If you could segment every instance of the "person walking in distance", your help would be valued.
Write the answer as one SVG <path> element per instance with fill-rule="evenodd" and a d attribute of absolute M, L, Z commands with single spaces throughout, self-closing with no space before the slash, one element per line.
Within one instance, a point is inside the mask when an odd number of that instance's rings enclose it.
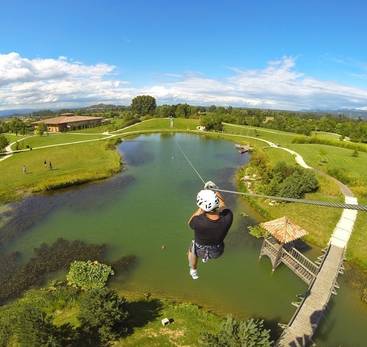
<path fill-rule="evenodd" d="M 218 192 L 213 191 L 218 187 L 213 182 L 209 181 L 204 185 L 204 189 L 197 194 L 197 204 L 198 208 L 190 218 L 188 223 L 190 228 L 194 230 L 195 238 L 192 242 L 188 251 L 188 258 L 190 270 L 190 274 L 193 279 L 199 279 L 197 268 L 198 258 L 201 258 L 203 263 L 211 259 L 219 258 L 224 253 L 224 240 L 233 222 L 233 214 L 231 210 L 226 208 L 223 196 Z"/>

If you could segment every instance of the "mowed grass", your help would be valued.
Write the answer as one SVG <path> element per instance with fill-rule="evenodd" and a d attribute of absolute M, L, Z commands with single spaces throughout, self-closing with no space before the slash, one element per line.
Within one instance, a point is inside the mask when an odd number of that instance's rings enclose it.
<path fill-rule="evenodd" d="M 329 169 L 338 169 L 344 172 L 351 180 L 350 188 L 353 189 L 353 185 L 359 185 L 363 184 L 367 185 L 367 178 L 366 174 L 367 164 L 367 153 L 363 152 L 359 152 L 357 157 L 352 156 L 354 150 L 331 146 L 318 144 L 293 144 L 288 146 L 302 155 L 307 163 L 313 167 L 321 170 L 325 172 Z"/>
<path fill-rule="evenodd" d="M 27 136 L 25 135 L 19 135 L 8 133 L 4 134 L 3 134 L 7 139 L 9 142 L 10 143 L 21 140 L 23 138 Z"/>
<path fill-rule="evenodd" d="M 64 143 L 68 143 L 72 142 L 89 140 L 103 138 L 107 136 L 101 135 L 81 135 L 70 133 L 59 133 L 57 134 L 42 135 L 42 136 L 38 135 L 30 136 L 21 141 L 20 144 L 21 148 L 26 148 L 27 145 L 33 148 L 35 147 L 39 147 Z M 13 145 L 11 149 L 15 149 L 15 145 Z"/>
<path fill-rule="evenodd" d="M 36 150 L 23 153 L 19 153 L 4 161 L 0 162 L 0 170 L 1 174 L 0 187 L 0 202 L 6 202 L 31 192 L 36 192 L 79 183 L 105 178 L 119 171 L 121 166 L 121 159 L 116 150 L 106 148 L 106 141 L 97 141 L 95 142 Z M 49 170 L 48 166 L 44 166 L 44 160 L 52 162 L 53 170 Z M 28 173 L 24 174 L 22 168 L 25 164 Z"/>
<path fill-rule="evenodd" d="M 195 119 L 186 119 L 178 118 L 173 120 L 173 128 L 170 127 L 170 120 L 165 118 L 155 118 L 153 119 L 149 119 L 140 123 L 137 123 L 130 127 L 122 130 L 117 133 L 122 134 L 128 132 L 137 131 L 172 130 L 196 130 L 196 128 L 199 124 L 199 120 Z"/>
<path fill-rule="evenodd" d="M 136 347 L 134 346 L 145 347 L 199 346 L 198 340 L 202 332 L 217 332 L 222 320 L 223 319 L 194 305 L 186 303 L 180 304 L 164 300 L 158 302 L 162 305 L 154 318 L 150 317 L 144 306 L 149 306 L 149 301 L 139 301 L 130 303 L 133 325 L 138 326 L 134 329 L 134 333 L 114 343 L 113 346 Z M 160 320 L 164 318 L 173 319 L 173 323 L 163 327 Z"/>
<path fill-rule="evenodd" d="M 225 124 L 223 128 L 223 132 L 230 133 L 239 134 L 248 136 L 257 137 L 267 140 L 279 145 L 286 145 L 292 143 L 292 141 L 298 134 L 285 132 L 271 129 L 267 129 L 255 127 L 245 126 L 239 125 Z"/>
<path fill-rule="evenodd" d="M 358 212 L 356 224 L 347 248 L 347 259 L 352 261 L 359 265 L 362 269 L 367 270 L 367 212 Z M 367 205 L 367 199 L 360 199 L 359 202 L 360 204 Z"/>

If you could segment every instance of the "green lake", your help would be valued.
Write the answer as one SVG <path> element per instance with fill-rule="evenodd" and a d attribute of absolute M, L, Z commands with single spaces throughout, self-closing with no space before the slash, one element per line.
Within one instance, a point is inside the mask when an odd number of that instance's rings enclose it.
<path fill-rule="evenodd" d="M 193 281 L 189 275 L 186 257 L 186 251 L 193 235 L 186 222 L 195 208 L 196 193 L 202 188 L 201 182 L 188 165 L 177 147 L 178 142 L 205 179 L 211 179 L 223 188 L 232 189 L 235 170 L 248 161 L 249 157 L 238 153 L 231 142 L 184 134 L 168 135 L 141 135 L 119 146 L 125 165 L 122 173 L 108 180 L 26 199 L 15 208 L 15 217 L 2 230 L 15 229 L 19 235 L 7 246 L 7 250 L 18 250 L 26 257 L 30 257 L 32 250 L 43 242 L 51 243 L 60 237 L 96 243 L 106 243 L 108 247 L 108 258 L 112 260 L 124 255 L 136 255 L 138 259 L 137 265 L 128 275 L 115 281 L 114 286 L 125 291 L 144 293 L 150 292 L 153 296 L 164 297 L 193 302 L 222 314 L 233 313 L 242 317 L 262 317 L 271 323 L 278 322 L 287 323 L 295 309 L 291 304 L 298 294 L 303 294 L 307 286 L 283 265 L 272 274 L 269 260 L 265 257 L 259 262 L 258 258 L 261 242 L 248 235 L 247 226 L 255 223 L 254 218 L 241 216 L 241 211 L 254 216 L 241 198 L 226 196 L 229 206 L 235 213 L 235 221 L 227 238 L 225 254 L 220 259 L 199 265 L 199 280 Z M 329 310 L 315 340 L 318 346 L 334 347 L 339 346 L 362 347 L 367 346 L 367 306 L 361 303 L 358 292 L 348 285 L 341 276 L 339 280 L 341 288 L 331 302 Z M 312 250 L 319 255 L 319 250 Z"/>

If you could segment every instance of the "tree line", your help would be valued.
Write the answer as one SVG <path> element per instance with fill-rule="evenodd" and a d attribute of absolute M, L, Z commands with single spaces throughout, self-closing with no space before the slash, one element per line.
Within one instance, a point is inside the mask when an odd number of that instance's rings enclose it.
<path fill-rule="evenodd" d="M 109 118 L 121 118 L 130 122 L 150 117 L 158 117 L 165 118 L 169 117 L 184 118 L 200 118 L 203 125 L 209 130 L 221 131 L 223 122 L 267 128 L 296 133 L 309 136 L 314 131 L 320 131 L 336 133 L 340 135 L 341 139 L 348 137 L 351 141 L 367 143 L 367 119 L 361 118 L 351 118 L 341 114 L 314 112 L 306 112 L 260 109 L 235 107 L 226 107 L 213 105 L 209 106 L 196 106 L 185 103 L 157 105 L 156 99 L 149 95 L 140 95 L 132 99 L 131 106 L 100 105 L 70 110 L 61 110 L 72 112 L 76 114 L 86 114 L 102 116 Z M 34 120 L 58 114 L 62 111 L 57 112 L 46 110 L 31 113 L 25 119 L 17 118 L 12 118 L 0 121 L 0 133 L 10 132 L 19 134 L 23 134 L 32 129 L 31 124 Z"/>

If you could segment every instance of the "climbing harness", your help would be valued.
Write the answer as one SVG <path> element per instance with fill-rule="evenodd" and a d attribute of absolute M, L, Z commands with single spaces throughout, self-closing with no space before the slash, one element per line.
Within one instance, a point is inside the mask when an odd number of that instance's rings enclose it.
<path fill-rule="evenodd" d="M 237 195 L 241 195 L 249 197 L 258 198 L 269 199 L 277 201 L 291 202 L 317 206 L 337 208 L 353 210 L 362 211 L 367 212 L 367 205 L 352 204 L 335 202 L 304 199 L 288 198 L 287 197 L 273 196 L 260 194 L 221 189 L 217 188 L 213 188 L 212 190 L 220 192 L 228 193 Z M 185 159 L 201 181 L 205 184 L 205 181 L 181 147 L 177 142 L 177 146 Z"/>

